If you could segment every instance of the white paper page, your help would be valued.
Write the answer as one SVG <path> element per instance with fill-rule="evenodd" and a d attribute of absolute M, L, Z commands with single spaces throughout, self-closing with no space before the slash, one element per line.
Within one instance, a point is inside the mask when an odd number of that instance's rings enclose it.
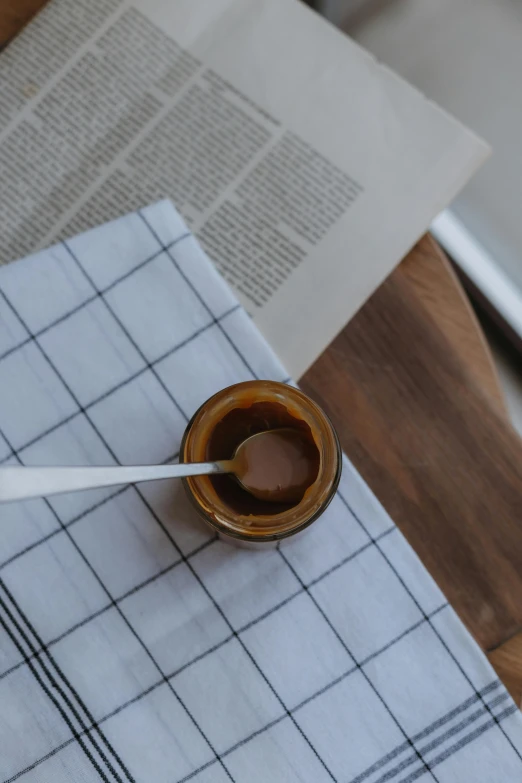
<path fill-rule="evenodd" d="M 296 0 L 133 0 L 54 1 L 0 57 L 3 91 L 0 97 L 0 220 L 5 229 L 0 261 L 7 261 L 160 198 L 170 197 L 292 374 L 299 377 L 424 232 L 434 216 L 451 201 L 486 155 L 486 145 Z"/>

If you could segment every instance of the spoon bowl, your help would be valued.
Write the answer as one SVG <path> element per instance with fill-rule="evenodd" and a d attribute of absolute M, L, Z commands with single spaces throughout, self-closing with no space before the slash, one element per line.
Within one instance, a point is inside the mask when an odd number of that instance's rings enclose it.
<path fill-rule="evenodd" d="M 277 503 L 298 503 L 302 498 L 306 490 L 317 479 L 319 464 L 319 455 L 316 446 L 298 430 L 286 428 L 256 433 L 239 444 L 226 472 L 232 473 L 244 489 L 259 500 Z"/>

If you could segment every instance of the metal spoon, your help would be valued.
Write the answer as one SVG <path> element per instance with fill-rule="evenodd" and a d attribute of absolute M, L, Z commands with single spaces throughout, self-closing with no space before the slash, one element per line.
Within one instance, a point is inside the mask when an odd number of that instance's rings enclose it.
<path fill-rule="evenodd" d="M 311 468 L 308 472 L 304 463 L 300 465 L 300 470 L 285 470 L 290 459 L 299 457 L 306 445 L 299 431 L 285 428 L 258 433 L 248 438 L 238 446 L 232 459 L 205 463 L 187 463 L 176 465 L 117 466 L 97 467 L 25 467 L 11 466 L 0 468 L 0 503 L 89 489 L 157 480 L 201 475 L 222 474 L 232 473 L 246 490 L 259 499 L 277 502 L 296 502 L 301 499 L 306 489 L 315 479 L 318 471 Z M 258 460 L 263 453 L 271 458 L 265 467 L 271 475 L 265 477 L 263 464 Z M 274 483 L 273 473 L 278 466 L 286 474 Z M 257 454 L 257 467 L 254 462 Z"/>

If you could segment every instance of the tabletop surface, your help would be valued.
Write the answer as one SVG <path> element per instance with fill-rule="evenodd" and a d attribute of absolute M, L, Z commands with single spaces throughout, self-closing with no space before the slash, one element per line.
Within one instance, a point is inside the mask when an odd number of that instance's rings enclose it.
<path fill-rule="evenodd" d="M 480 645 L 487 651 L 500 648 L 489 657 L 520 703 L 522 675 L 522 636 L 516 636 L 522 627 L 522 536 L 518 525 L 522 504 L 522 443 L 507 421 L 503 400 L 486 343 L 466 298 L 448 262 L 432 238 L 424 237 L 303 378 L 302 387 L 323 404 L 339 431 L 343 447 L 423 561 Z M 9 41 L 46 0 L 0 0 L 0 47 Z"/>

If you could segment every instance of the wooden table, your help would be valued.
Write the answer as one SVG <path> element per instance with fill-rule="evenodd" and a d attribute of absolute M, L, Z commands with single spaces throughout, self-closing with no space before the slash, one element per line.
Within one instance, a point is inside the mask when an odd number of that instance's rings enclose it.
<path fill-rule="evenodd" d="M 510 689 L 519 705 L 522 701 L 522 447 L 522 442 L 510 425 L 489 351 L 471 307 L 443 252 L 431 237 L 425 236 L 337 338 L 301 382 L 304 389 L 321 401 L 338 429 L 344 449 L 402 531 Z"/>
<path fill-rule="evenodd" d="M 424 237 L 303 378 L 302 387 L 322 402 L 338 428 L 343 447 L 428 568 L 520 704 L 522 694 L 522 443 L 510 426 L 488 349 L 470 306 L 446 258 L 431 237 Z M 0 47 L 8 41 L 46 0 L 0 0 Z"/>

